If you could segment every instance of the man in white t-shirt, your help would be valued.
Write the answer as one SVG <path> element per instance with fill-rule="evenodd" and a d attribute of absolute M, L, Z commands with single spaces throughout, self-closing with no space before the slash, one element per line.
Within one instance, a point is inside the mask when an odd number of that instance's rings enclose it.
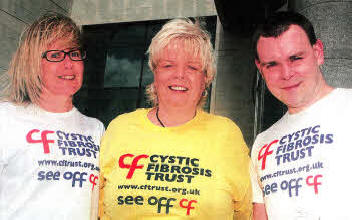
<path fill-rule="evenodd" d="M 104 126 L 99 120 L 85 116 L 74 107 L 72 102 L 73 96 L 82 86 L 85 52 L 81 47 L 81 33 L 78 27 L 69 17 L 55 13 L 47 13 L 39 18 L 24 31 L 20 44 L 13 57 L 8 71 L 11 82 L 9 89 L 9 96 L 0 105 L 0 219 L 5 220 L 53 219 L 62 220 L 82 220 L 97 219 L 99 183 L 99 151 L 100 139 L 104 131 Z"/>
<path fill-rule="evenodd" d="M 253 37 L 255 49 L 255 63 L 266 83 L 267 87 L 274 96 L 287 106 L 288 112 L 277 122 L 267 130 L 258 135 L 253 146 L 251 156 L 254 168 L 251 173 L 253 190 L 254 219 L 273 219 L 277 220 L 304 219 L 310 220 L 321 219 L 352 219 L 352 216 L 348 210 L 347 203 L 341 201 L 343 196 L 350 197 L 352 193 L 347 183 L 351 179 L 344 168 L 348 166 L 347 162 L 351 153 L 348 128 L 351 123 L 352 97 L 351 90 L 330 87 L 326 82 L 319 67 L 324 63 L 324 54 L 322 41 L 316 38 L 313 27 L 309 20 L 300 14 L 292 12 L 278 12 L 269 17 L 263 24 L 258 27 Z"/>

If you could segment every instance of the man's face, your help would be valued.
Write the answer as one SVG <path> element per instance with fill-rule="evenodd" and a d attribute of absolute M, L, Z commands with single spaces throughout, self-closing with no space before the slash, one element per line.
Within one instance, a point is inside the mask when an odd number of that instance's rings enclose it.
<path fill-rule="evenodd" d="M 256 60 L 257 67 L 266 81 L 266 84 L 271 93 L 288 107 L 290 113 L 296 113 L 308 107 L 315 102 L 320 99 L 325 83 L 324 79 L 318 67 L 324 63 L 323 46 L 319 39 L 312 47 L 306 34 L 302 28 L 297 25 L 291 25 L 289 29 L 276 38 L 272 37 L 260 37 L 257 44 L 257 49 L 259 60 Z"/>

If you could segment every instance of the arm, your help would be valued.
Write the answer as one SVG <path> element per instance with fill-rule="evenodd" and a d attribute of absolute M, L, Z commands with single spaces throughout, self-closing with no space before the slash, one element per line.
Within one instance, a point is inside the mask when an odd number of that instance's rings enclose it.
<path fill-rule="evenodd" d="M 249 186 L 245 195 L 242 199 L 243 200 L 235 202 L 234 220 L 250 220 L 252 215 L 252 207 L 253 209 L 252 200 L 252 191 L 250 186 Z"/>
<path fill-rule="evenodd" d="M 101 190 L 100 183 L 100 182 L 104 183 L 104 181 L 100 179 L 101 177 L 100 175 L 97 182 L 97 184 L 92 191 L 92 198 L 91 205 L 92 203 L 91 209 L 91 213 L 90 220 L 95 220 L 99 218 L 99 210 L 100 204 L 99 206 L 100 200 L 99 191 Z M 97 128 L 98 137 L 98 141 L 97 141 L 100 145 L 102 136 L 104 134 L 105 130 L 105 128 L 102 122 L 98 121 L 98 126 L 97 124 L 98 130 Z M 91 178 L 90 176 L 89 178 Z"/>
<path fill-rule="evenodd" d="M 115 155 L 111 153 L 110 148 L 109 142 L 111 134 L 111 129 L 108 127 L 103 136 L 101 139 L 100 148 L 100 159 L 99 163 L 100 167 L 99 186 L 99 200 L 98 215 L 98 219 L 101 220 L 108 220 L 112 219 L 106 214 L 106 205 L 104 200 L 105 194 L 105 188 L 107 180 L 106 177 L 106 173 L 110 173 L 112 168 L 113 168 L 113 159 L 110 159 Z M 112 122 L 111 122 L 109 126 L 111 126 Z"/>
<path fill-rule="evenodd" d="M 231 161 L 231 168 L 228 172 L 230 175 L 229 180 L 230 178 L 233 185 L 234 205 L 234 219 L 239 220 L 248 220 L 252 219 L 252 210 L 253 206 L 252 201 L 252 189 L 251 185 L 249 167 L 250 165 L 249 150 L 244 140 L 241 132 L 239 128 L 235 126 L 234 132 L 230 136 L 228 144 L 232 149 L 232 151 L 229 151 L 229 161 L 223 161 L 227 163 L 223 166 L 229 166 L 229 162 Z"/>
<path fill-rule="evenodd" d="M 265 205 L 262 203 L 253 203 L 253 220 L 267 220 L 268 218 L 266 212 Z"/>
<path fill-rule="evenodd" d="M 101 173 L 99 180 L 100 178 L 99 191 L 100 191 L 99 194 L 99 201 L 98 216 L 100 220 L 103 219 L 104 219 L 104 205 L 103 201 L 104 197 L 104 191 L 103 191 L 105 183 L 105 179 L 103 175 Z"/>
<path fill-rule="evenodd" d="M 254 156 L 253 155 L 253 150 L 252 152 L 252 161 L 250 164 L 250 173 L 251 181 L 253 192 L 253 220 L 266 220 L 268 219 L 265 206 L 263 197 L 263 193 L 260 180 L 259 180 L 255 167 L 255 160 L 253 160 Z"/>

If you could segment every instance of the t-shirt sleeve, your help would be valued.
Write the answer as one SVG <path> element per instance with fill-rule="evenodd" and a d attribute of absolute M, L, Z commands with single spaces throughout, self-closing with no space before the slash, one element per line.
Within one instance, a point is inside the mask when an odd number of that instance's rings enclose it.
<path fill-rule="evenodd" d="M 252 211 L 252 191 L 250 182 L 249 169 L 250 160 L 249 155 L 249 150 L 243 138 L 242 132 L 240 130 L 232 121 L 227 132 L 227 138 L 224 144 L 225 145 L 225 155 L 222 161 L 226 170 L 227 176 L 232 189 L 234 205 L 234 211 L 235 219 L 239 219 L 244 220 L 251 219 Z"/>
<path fill-rule="evenodd" d="M 251 162 L 250 168 L 250 172 L 251 182 L 253 194 L 253 203 L 264 203 L 263 196 L 263 192 L 261 187 L 260 186 L 260 181 L 252 163 Z"/>
<path fill-rule="evenodd" d="M 252 192 L 249 175 L 249 166 L 250 162 L 249 157 L 247 153 L 242 154 L 238 156 L 236 161 L 241 162 L 242 166 L 242 172 L 238 173 L 242 176 L 236 180 L 240 182 L 235 189 L 236 190 L 235 194 L 239 195 L 240 196 L 235 196 L 234 201 L 234 209 L 235 219 L 239 219 L 244 220 L 251 219 L 252 211 Z"/>
<path fill-rule="evenodd" d="M 8 150 L 6 149 L 8 145 L 6 143 L 6 139 L 8 136 L 6 133 L 6 128 L 4 128 L 8 125 L 8 121 L 6 116 L 5 113 L 2 108 L 4 106 L 0 106 L 0 136 L 2 140 L 0 144 L 0 177 L 2 176 L 6 165 L 8 160 Z"/>
<path fill-rule="evenodd" d="M 257 162 L 258 162 L 255 155 L 256 155 L 255 150 L 256 152 L 256 141 L 253 146 L 251 155 L 250 174 L 251 182 L 253 194 L 253 203 L 264 203 L 262 187 L 261 188 L 261 183 L 258 176 L 257 171 Z"/>
<path fill-rule="evenodd" d="M 118 118 L 114 120 L 109 124 L 109 125 L 101 139 L 100 158 L 100 183 L 99 188 L 100 186 L 99 199 L 99 208 L 98 215 L 100 218 L 100 220 L 106 220 L 110 219 L 105 213 L 106 208 L 107 208 L 105 203 L 103 202 L 104 200 L 104 189 L 106 180 L 105 176 L 109 173 L 110 173 L 113 168 L 114 160 L 112 150 L 110 146 L 111 139 L 113 139 L 116 134 L 115 130 L 118 119 Z"/>
<path fill-rule="evenodd" d="M 96 219 L 98 218 L 99 210 L 99 206 L 100 189 L 101 179 L 99 179 L 99 181 L 97 185 L 97 187 L 99 190 L 94 190 L 92 191 L 91 204 L 91 208 L 90 219 Z M 105 128 L 102 122 L 98 120 L 96 120 L 96 135 L 97 141 L 101 146 L 101 139 L 105 131 Z M 99 166 L 100 168 L 100 163 Z"/>

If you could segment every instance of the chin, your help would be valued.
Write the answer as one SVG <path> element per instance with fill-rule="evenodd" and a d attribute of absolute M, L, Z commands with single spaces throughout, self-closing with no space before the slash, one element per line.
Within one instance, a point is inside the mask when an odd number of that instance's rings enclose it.
<path fill-rule="evenodd" d="M 185 107 L 185 103 L 183 102 L 184 103 L 180 102 L 171 102 L 166 104 L 168 105 L 168 106 L 177 108 L 184 107 Z"/>
<path fill-rule="evenodd" d="M 184 100 L 182 101 L 175 100 L 167 102 L 165 104 L 170 107 L 179 108 L 183 107 L 182 108 L 187 106 L 187 102 Z"/>
<path fill-rule="evenodd" d="M 79 91 L 77 90 L 73 90 L 69 91 L 62 92 L 58 95 L 69 97 L 71 97 Z"/>

